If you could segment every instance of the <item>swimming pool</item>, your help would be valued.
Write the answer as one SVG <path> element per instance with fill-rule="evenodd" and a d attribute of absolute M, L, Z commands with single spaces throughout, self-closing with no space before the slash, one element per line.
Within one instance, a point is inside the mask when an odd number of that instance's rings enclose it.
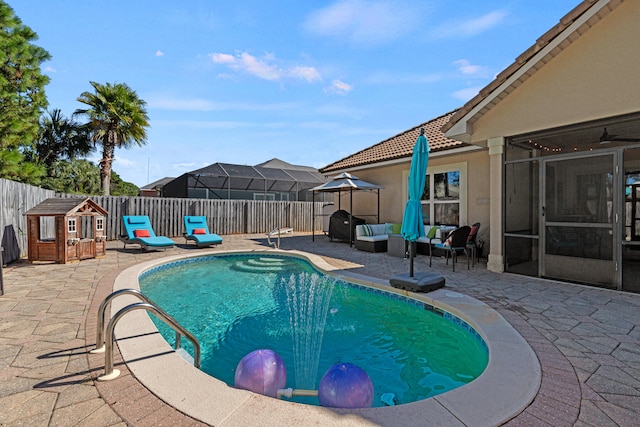
<path fill-rule="evenodd" d="M 489 363 L 481 376 L 465 386 L 416 402 L 394 406 L 356 409 L 338 409 L 299 404 L 269 397 L 232 387 L 187 363 L 162 337 L 146 312 L 135 310 L 123 317 L 114 329 L 120 355 L 131 376 L 168 405 L 180 412 L 209 425 L 264 425 L 267 419 L 270 425 L 329 425 L 340 426 L 425 425 L 502 425 L 527 407 L 538 393 L 541 383 L 541 369 L 536 355 L 523 337 L 497 312 L 486 304 L 472 297 L 456 291 L 456 280 L 474 280 L 463 272 L 451 276 L 454 280 L 448 280 L 447 287 L 425 294 L 416 294 L 390 287 L 388 280 L 359 274 L 363 270 L 361 265 L 327 259 L 312 253 L 294 250 L 264 250 L 248 249 L 230 250 L 225 248 L 193 251 L 141 262 L 125 268 L 112 277 L 103 277 L 104 282 L 112 282 L 110 289 L 114 291 L 130 288 L 139 289 L 139 277 L 149 270 L 169 263 L 209 254 L 232 253 L 281 253 L 307 260 L 323 272 L 372 288 L 406 296 L 454 314 L 478 331 L 489 347 Z M 131 295 L 124 295 L 111 303 L 110 315 L 139 300 Z M 117 378 L 109 387 L 129 387 L 131 377 L 127 379 Z"/>
<path fill-rule="evenodd" d="M 141 290 L 198 337 L 202 346 L 202 370 L 232 386 L 236 366 L 243 356 L 258 348 L 273 348 L 285 361 L 288 377 L 287 386 L 295 388 L 314 388 L 325 371 L 334 363 L 347 362 L 361 366 L 373 381 L 375 394 L 374 406 L 385 406 L 380 396 L 392 394 L 400 404 L 429 398 L 469 383 L 482 373 L 488 362 L 488 352 L 486 344 L 477 331 L 460 318 L 444 310 L 415 299 L 323 275 L 306 260 L 290 256 L 258 254 L 234 254 L 196 257 L 164 264 L 144 272 L 139 278 Z M 167 341 L 173 343 L 175 334 L 158 321 L 157 326 Z M 313 312 L 314 324 L 295 316 L 301 309 Z M 300 288 L 312 284 L 315 305 L 306 297 L 308 290 Z M 316 405 L 316 398 L 297 397 L 294 401 Z M 319 354 L 318 360 L 309 360 L 309 352 Z M 295 328 L 302 321 L 303 327 Z"/>

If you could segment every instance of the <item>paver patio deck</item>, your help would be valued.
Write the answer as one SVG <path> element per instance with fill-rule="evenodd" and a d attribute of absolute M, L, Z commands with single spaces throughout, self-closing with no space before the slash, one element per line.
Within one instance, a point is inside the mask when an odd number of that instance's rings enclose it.
<path fill-rule="evenodd" d="M 121 242 L 109 242 L 108 256 L 65 265 L 17 261 L 4 268 L 4 294 L 0 299 L 0 425 L 69 426 L 75 425 L 110 426 L 203 425 L 160 401 L 121 366 L 122 377 L 110 382 L 96 382 L 95 378 L 103 372 L 104 356 L 87 354 L 95 345 L 95 319 L 98 305 L 111 290 L 113 279 L 126 267 L 144 261 L 198 250 L 192 245 L 182 245 L 183 239 L 176 239 L 178 246 L 168 251 L 144 252 L 131 248 L 123 249 Z M 542 383 L 536 399 L 518 416 L 506 424 L 516 426 L 640 426 L 640 295 L 507 274 L 495 274 L 479 266 L 469 270 L 459 267 L 454 274 L 442 259 L 432 267 L 447 278 L 447 287 L 481 300 L 495 309 L 510 322 L 534 349 L 542 367 Z M 383 279 L 408 270 L 408 261 L 385 254 L 358 251 L 344 243 L 330 242 L 325 236 L 317 236 L 314 243 L 306 233 L 281 238 L 281 249 L 295 249 L 320 255 L 331 264 L 360 274 Z M 225 236 L 219 250 L 268 249 L 263 235 Z M 415 271 L 427 270 L 429 262 L 424 256 L 415 260 Z M 267 413 L 263 425 L 269 425 Z"/>

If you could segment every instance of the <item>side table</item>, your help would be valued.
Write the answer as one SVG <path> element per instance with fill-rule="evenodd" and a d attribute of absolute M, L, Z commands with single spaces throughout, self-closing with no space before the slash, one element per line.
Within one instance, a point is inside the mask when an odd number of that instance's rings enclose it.
<path fill-rule="evenodd" d="M 404 239 L 401 234 L 392 234 L 388 236 L 388 253 L 390 256 L 401 257 L 403 258 L 406 257 L 407 251 L 407 243 Z"/>

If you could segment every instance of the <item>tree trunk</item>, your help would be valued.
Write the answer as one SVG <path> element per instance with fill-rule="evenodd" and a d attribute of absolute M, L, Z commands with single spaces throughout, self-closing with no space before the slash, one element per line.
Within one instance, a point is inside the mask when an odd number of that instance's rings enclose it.
<path fill-rule="evenodd" d="M 104 196 L 110 196 L 110 179 L 112 164 L 115 148 L 115 143 L 110 140 L 111 131 L 103 141 L 103 155 L 102 159 L 100 163 L 100 172 L 102 188 Z"/>

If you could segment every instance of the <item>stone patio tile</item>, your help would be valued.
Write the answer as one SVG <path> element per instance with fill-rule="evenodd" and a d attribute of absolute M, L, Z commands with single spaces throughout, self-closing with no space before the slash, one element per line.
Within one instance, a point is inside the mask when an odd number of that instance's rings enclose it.
<path fill-rule="evenodd" d="M 584 382 L 581 382 L 580 386 L 581 388 L 582 395 L 582 399 L 586 399 L 594 402 L 598 401 L 605 400 L 602 396 L 597 393 L 588 385 Z"/>
<path fill-rule="evenodd" d="M 552 342 L 567 356 L 572 355 L 576 355 L 584 353 L 590 353 L 589 349 L 580 343 L 576 340 L 563 338 L 560 338 Z"/>
<path fill-rule="evenodd" d="M 171 427 L 175 426 L 188 427 L 206 427 L 206 424 L 202 423 L 174 410 L 175 409 L 165 406 L 143 418 L 135 424 L 140 427 Z"/>
<path fill-rule="evenodd" d="M 61 361 L 57 360 L 55 363 L 51 363 L 46 365 L 37 365 L 26 371 L 21 374 L 22 377 L 48 381 L 54 378 L 62 377 L 66 376 L 67 360 Z"/>
<path fill-rule="evenodd" d="M 626 363 L 613 355 L 603 354 L 585 353 L 586 356 L 593 360 L 600 365 L 617 366 L 627 366 Z"/>
<path fill-rule="evenodd" d="M 608 337 L 589 337 L 587 338 L 579 338 L 575 340 L 577 343 L 582 345 L 594 353 L 606 354 L 610 354 L 619 346 L 619 342 Z"/>
<path fill-rule="evenodd" d="M 98 398 L 87 400 L 76 403 L 60 408 L 55 408 L 52 415 L 50 425 L 53 427 L 75 425 L 88 417 L 102 407 L 106 405 L 102 399 Z"/>
<path fill-rule="evenodd" d="M 34 386 L 39 382 L 34 379 L 20 377 L 16 376 L 17 377 L 6 379 L 0 381 L 0 402 L 2 402 L 2 399 L 28 391 L 32 390 Z M 2 408 L 1 404 L 0 408 Z"/>
<path fill-rule="evenodd" d="M 529 408 L 536 416 L 546 421 L 555 426 L 565 425 L 570 426 L 577 420 L 579 412 L 579 406 L 571 406 L 550 397 L 543 395 L 538 395 Z"/>
<path fill-rule="evenodd" d="M 638 418 L 638 414 L 622 407 L 618 406 L 608 402 L 601 401 L 599 402 L 595 402 L 595 405 L 607 415 L 611 419 L 616 423 L 621 426 L 630 426 L 637 425 L 640 421 Z"/>
<path fill-rule="evenodd" d="M 0 333 L 3 337 L 8 338 L 13 340 L 21 338 L 32 335 L 33 330 L 38 326 L 38 322 L 30 319 L 25 319 L 16 319 L 6 320 L 0 323 Z"/>
<path fill-rule="evenodd" d="M 574 367 L 576 374 L 581 385 L 582 385 L 590 378 L 593 373 L 585 371 L 577 367 Z"/>
<path fill-rule="evenodd" d="M 640 397 L 640 391 L 630 386 L 616 382 L 616 381 L 601 375 L 594 374 L 587 380 L 587 384 L 596 392 L 600 394 L 619 394 L 631 396 L 636 396 Z"/>
<path fill-rule="evenodd" d="M 59 394 L 55 407 L 57 409 L 63 408 L 71 405 L 90 400 L 100 398 L 96 388 L 92 385 L 85 385 L 70 387 L 66 390 L 60 393 Z"/>
<path fill-rule="evenodd" d="M 24 314 L 31 315 L 38 313 L 44 313 L 50 308 L 51 304 L 47 302 L 35 301 L 25 300 L 27 301 L 20 301 L 13 307 L 12 311 L 19 312 Z"/>
<path fill-rule="evenodd" d="M 640 389 L 640 378 L 636 376 L 631 375 L 623 369 L 619 367 L 611 366 L 601 366 L 595 374 L 603 376 L 621 384 L 624 384 L 637 389 Z"/>
<path fill-rule="evenodd" d="M 0 399 L 0 408 L 3 408 L 0 412 L 0 425 L 11 424 L 18 420 L 28 419 L 32 417 L 36 417 L 39 414 L 45 414 L 47 419 L 50 417 L 57 397 L 56 393 L 50 393 L 30 390 L 24 392 L 6 397 Z"/>
<path fill-rule="evenodd" d="M 80 327 L 79 323 L 74 323 L 70 322 L 62 321 L 58 319 L 52 319 L 49 321 L 41 321 L 38 325 L 33 332 L 33 334 L 38 335 L 50 336 L 54 335 L 63 334 L 67 335 L 71 334 L 70 338 L 65 341 L 66 343 L 71 339 L 75 338 Z"/>
<path fill-rule="evenodd" d="M 557 427 L 552 424 L 533 415 L 527 411 L 525 411 L 516 418 L 504 424 L 504 426 L 511 427 L 520 427 L 524 426 L 531 427 Z"/>
<path fill-rule="evenodd" d="M 620 344 L 617 349 L 612 352 L 612 356 L 621 361 L 626 362 L 631 362 L 640 363 L 640 347 L 638 344 L 628 343 L 625 342 Z"/>
<path fill-rule="evenodd" d="M 621 427 L 616 423 L 604 412 L 592 402 L 587 400 L 583 400 L 579 417 L 579 420 L 588 424 L 588 425 L 600 427 Z"/>
<path fill-rule="evenodd" d="M 164 403 L 155 396 L 148 393 L 146 395 L 137 399 L 131 399 L 117 402 L 111 407 L 128 423 L 135 423 L 140 420 L 145 418 L 164 406 Z"/>
<path fill-rule="evenodd" d="M 108 404 L 103 404 L 102 406 L 78 423 L 75 427 L 93 427 L 97 426 L 114 427 L 128 427 Z"/>

